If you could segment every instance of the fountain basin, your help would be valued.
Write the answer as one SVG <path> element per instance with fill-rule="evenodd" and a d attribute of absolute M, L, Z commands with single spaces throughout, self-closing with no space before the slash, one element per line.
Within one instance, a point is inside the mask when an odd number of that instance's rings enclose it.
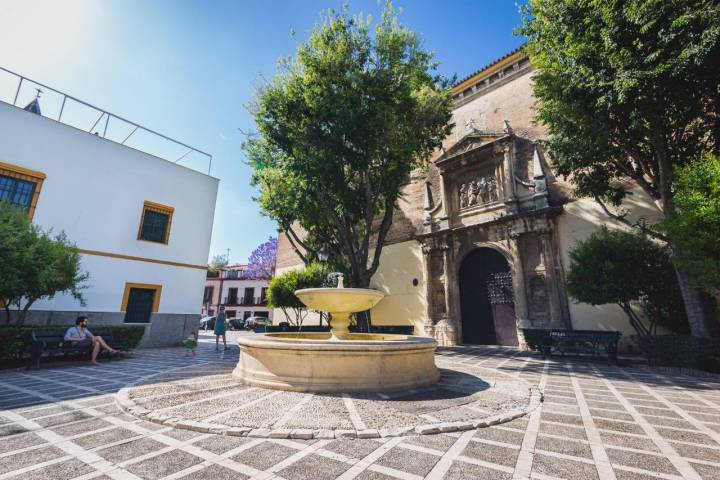
<path fill-rule="evenodd" d="M 238 337 L 241 352 L 238 364 L 231 375 L 243 384 L 265 388 L 303 392 L 389 392 L 431 385 L 439 380 L 440 374 L 434 362 L 434 353 L 438 343 L 432 338 L 406 335 L 372 334 L 347 334 L 341 339 L 333 338 L 330 333 L 271 333 L 249 337 Z"/>
<path fill-rule="evenodd" d="M 299 300 L 311 309 L 331 313 L 331 340 L 349 339 L 349 331 L 350 317 L 352 313 L 369 310 L 384 298 L 385 294 L 377 290 L 356 288 L 311 288 L 294 291 Z"/>

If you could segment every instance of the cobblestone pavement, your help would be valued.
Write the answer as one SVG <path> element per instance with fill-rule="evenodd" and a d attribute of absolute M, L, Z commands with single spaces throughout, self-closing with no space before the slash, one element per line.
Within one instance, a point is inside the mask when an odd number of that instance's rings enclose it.
<path fill-rule="evenodd" d="M 184 357 L 182 348 L 140 351 L 134 358 L 104 363 L 98 367 L 78 365 L 40 370 L 0 372 L 0 479 L 213 479 L 364 480 L 552 478 L 589 479 L 720 479 L 720 381 L 669 375 L 638 368 L 616 368 L 597 363 L 558 358 L 546 361 L 533 354 L 495 347 L 459 347 L 439 350 L 440 360 L 464 366 L 496 369 L 534 384 L 546 394 L 542 406 L 526 416 L 501 425 L 459 432 L 389 438 L 344 440 L 308 440 L 235 437 L 176 429 L 137 419 L 120 411 L 115 402 L 115 392 L 148 376 L 183 367 L 202 365 L 223 370 L 237 361 L 238 347 L 215 353 L 214 346 L 202 342 L 196 359 Z M 208 416 L 214 414 L 213 402 L 207 405 Z"/>

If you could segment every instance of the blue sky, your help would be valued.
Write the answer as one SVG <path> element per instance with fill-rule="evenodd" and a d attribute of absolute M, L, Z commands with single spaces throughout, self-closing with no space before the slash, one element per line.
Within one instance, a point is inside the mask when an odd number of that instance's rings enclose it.
<path fill-rule="evenodd" d="M 239 130 L 254 130 L 246 107 L 256 85 L 274 74 L 278 57 L 293 54 L 297 41 L 305 39 L 326 8 L 341 8 L 344 0 L 277 0 L 211 1 L 189 0 L 0 0 L 0 65 L 214 155 L 211 175 L 221 178 L 210 255 L 224 254 L 229 247 L 231 262 L 245 262 L 251 251 L 276 231 L 273 223 L 259 214 L 249 182 L 250 173 L 240 148 L 243 137 Z M 403 10 L 399 21 L 418 32 L 440 63 L 440 72 L 460 79 L 520 45 L 523 40 L 512 33 L 519 22 L 516 2 L 509 0 L 395 0 L 395 5 Z M 377 18 L 381 7 L 376 0 L 349 0 L 351 13 L 365 13 Z"/>

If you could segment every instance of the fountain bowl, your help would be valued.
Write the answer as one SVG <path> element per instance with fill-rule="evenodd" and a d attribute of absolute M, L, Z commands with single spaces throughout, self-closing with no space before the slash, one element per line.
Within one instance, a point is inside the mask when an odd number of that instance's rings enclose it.
<path fill-rule="evenodd" d="M 350 333 L 343 339 L 333 339 L 330 333 L 270 333 L 237 338 L 241 352 L 238 364 L 232 374 L 235 379 L 244 384 L 264 388 L 303 392 L 389 392 L 428 386 L 438 382 L 440 374 L 434 362 L 434 354 L 437 344 L 434 339 L 427 337 L 404 335 Z"/>
<path fill-rule="evenodd" d="M 379 303 L 385 297 L 384 293 L 372 289 L 350 288 L 309 288 L 295 291 L 295 294 L 305 305 L 314 310 L 336 313 L 347 313 L 347 314 L 369 310 Z"/>

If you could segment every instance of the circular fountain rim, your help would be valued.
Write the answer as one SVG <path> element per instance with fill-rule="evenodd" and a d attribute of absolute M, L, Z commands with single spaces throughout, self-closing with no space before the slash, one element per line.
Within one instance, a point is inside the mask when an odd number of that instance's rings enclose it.
<path fill-rule="evenodd" d="M 335 339 L 325 338 L 321 339 L 305 338 L 284 338 L 284 336 L 297 335 L 293 333 L 267 333 L 249 337 L 241 336 L 236 339 L 241 348 L 245 346 L 257 348 L 263 348 L 301 350 L 311 351 L 316 350 L 338 351 L 369 350 L 380 350 L 385 351 L 423 349 L 428 348 L 434 349 L 438 346 L 436 341 L 433 337 L 393 334 L 373 334 L 351 333 L 352 338 L 365 336 L 372 337 L 385 337 L 381 340 L 364 339 Z M 330 332 L 307 332 L 300 335 L 329 337 Z"/>
<path fill-rule="evenodd" d="M 304 293 L 327 293 L 331 292 L 343 295 L 351 294 L 363 293 L 370 294 L 384 298 L 387 295 L 383 292 L 378 290 L 366 288 L 355 288 L 345 287 L 341 288 L 331 287 L 317 287 L 315 288 L 308 288 L 296 290 L 294 293 L 296 295 Z"/>

